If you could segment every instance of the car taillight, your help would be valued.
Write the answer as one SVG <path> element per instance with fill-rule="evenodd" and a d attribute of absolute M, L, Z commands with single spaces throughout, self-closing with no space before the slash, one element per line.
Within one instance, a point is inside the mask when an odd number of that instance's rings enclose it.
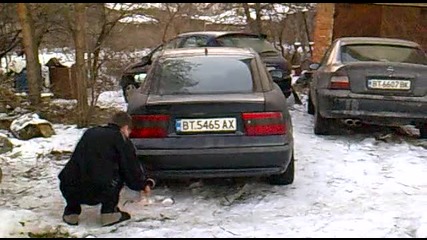
<path fill-rule="evenodd" d="M 163 138 L 167 136 L 168 132 L 168 125 L 170 116 L 166 115 L 132 115 L 133 123 L 133 127 L 129 138 Z"/>
<path fill-rule="evenodd" d="M 348 89 L 350 88 L 350 84 L 349 80 L 347 76 L 332 76 L 330 82 L 330 89 Z"/>
<path fill-rule="evenodd" d="M 282 112 L 254 112 L 252 113 L 243 113 L 242 116 L 246 132 L 246 135 L 250 136 L 273 135 L 281 135 L 286 134 L 287 130 L 286 125 L 283 119 Z"/>

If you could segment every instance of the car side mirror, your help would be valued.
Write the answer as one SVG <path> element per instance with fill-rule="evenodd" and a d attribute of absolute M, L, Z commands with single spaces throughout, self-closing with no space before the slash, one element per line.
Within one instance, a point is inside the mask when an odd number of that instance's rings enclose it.
<path fill-rule="evenodd" d="M 317 63 L 313 63 L 309 65 L 310 70 L 317 70 L 320 66 L 321 65 Z"/>
<path fill-rule="evenodd" d="M 259 36 L 261 39 L 267 39 L 267 35 L 262 33 L 260 33 Z"/>
<path fill-rule="evenodd" d="M 283 79 L 284 77 L 283 71 L 278 69 L 273 69 L 275 70 L 270 70 L 269 72 L 274 82 L 275 81 L 279 81 Z"/>
<path fill-rule="evenodd" d="M 147 56 L 142 57 L 141 62 L 141 64 L 148 65 L 146 64 L 151 64 L 151 55 L 147 55 Z"/>

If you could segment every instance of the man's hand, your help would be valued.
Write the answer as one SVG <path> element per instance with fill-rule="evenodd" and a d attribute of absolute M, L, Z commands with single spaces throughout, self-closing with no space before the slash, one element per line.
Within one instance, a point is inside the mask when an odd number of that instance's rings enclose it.
<path fill-rule="evenodd" d="M 146 185 L 143 191 L 146 196 L 150 196 L 151 192 L 151 188 L 148 184 L 147 187 Z"/>
<path fill-rule="evenodd" d="M 153 179 L 149 178 L 147 178 L 146 181 L 146 185 L 142 191 L 140 192 L 141 194 L 141 198 L 142 196 L 149 197 L 151 194 L 151 189 L 154 188 L 155 184 L 155 181 Z"/>

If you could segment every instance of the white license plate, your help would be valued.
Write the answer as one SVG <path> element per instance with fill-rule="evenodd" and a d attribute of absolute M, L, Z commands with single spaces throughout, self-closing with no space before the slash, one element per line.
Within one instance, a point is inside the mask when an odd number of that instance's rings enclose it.
<path fill-rule="evenodd" d="M 236 131 L 237 127 L 237 123 L 236 118 L 211 118 L 207 119 L 180 119 L 176 121 L 176 131 L 183 133 L 189 133 L 194 132 L 192 133 L 203 132 L 227 132 Z"/>
<path fill-rule="evenodd" d="M 269 71 L 277 69 L 274 67 L 267 67 L 268 72 Z"/>
<path fill-rule="evenodd" d="M 377 89 L 396 90 L 409 90 L 411 86 L 411 82 L 407 80 L 385 80 L 375 79 L 372 79 L 368 80 L 368 87 L 371 89 Z"/>

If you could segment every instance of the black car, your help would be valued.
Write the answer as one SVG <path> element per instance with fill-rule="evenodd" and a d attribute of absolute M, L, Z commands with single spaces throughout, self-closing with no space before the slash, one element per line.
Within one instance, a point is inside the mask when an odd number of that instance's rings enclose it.
<path fill-rule="evenodd" d="M 201 32 L 190 32 L 181 34 L 164 44 L 159 45 L 146 56 L 142 58 L 141 62 L 129 66 L 124 72 L 121 78 L 121 84 L 126 100 L 126 89 L 128 85 L 132 84 L 137 87 L 139 83 L 138 79 L 133 79 L 137 75 L 141 76 L 146 74 L 150 66 L 153 59 L 165 49 L 185 48 L 204 47 L 229 47 L 252 48 L 260 55 L 268 70 L 280 70 L 284 73 L 282 78 L 275 78 L 276 82 L 282 90 L 286 97 L 289 97 L 292 91 L 291 86 L 291 70 L 290 66 L 286 60 L 281 54 L 271 43 L 267 41 L 265 36 L 249 33 L 225 31 L 205 31 Z"/>
<path fill-rule="evenodd" d="M 129 91 L 128 113 L 133 117 L 134 122 L 131 137 L 137 149 L 137 154 L 149 174 L 156 178 L 205 178 L 251 176 L 268 176 L 273 184 L 291 184 L 294 178 L 294 147 L 291 118 L 285 102 L 285 97 L 279 87 L 275 84 L 258 54 L 251 49 L 214 47 L 216 48 L 199 48 L 166 50 L 155 59 L 145 80 L 139 88 Z M 275 76 L 281 77 L 279 72 Z"/>
<path fill-rule="evenodd" d="M 320 64 L 310 65 L 314 72 L 308 100 L 308 113 L 315 115 L 314 134 L 329 134 L 335 125 L 333 121 L 340 120 L 350 126 L 359 126 L 363 124 L 372 124 L 389 126 L 414 125 L 420 129 L 420 138 L 427 138 L 427 56 L 418 43 L 405 40 L 386 38 L 360 37 L 348 37 L 335 40 L 326 53 Z"/>

